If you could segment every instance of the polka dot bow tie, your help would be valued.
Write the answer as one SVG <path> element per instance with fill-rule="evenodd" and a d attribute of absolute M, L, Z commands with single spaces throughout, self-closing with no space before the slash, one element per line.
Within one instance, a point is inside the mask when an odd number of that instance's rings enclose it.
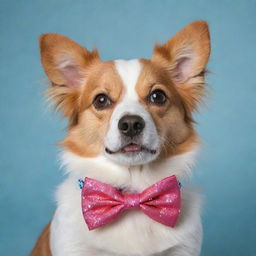
<path fill-rule="evenodd" d="M 145 189 L 145 190 L 137 194 L 128 194 L 122 193 L 117 189 L 107 184 L 101 182 L 97 180 L 86 177 L 83 183 L 82 192 L 82 210 L 85 221 L 90 231 L 92 230 L 105 225 L 111 222 L 125 210 L 129 210 L 134 209 L 141 210 L 149 217 L 154 220 L 167 226 L 174 227 L 177 221 L 180 211 L 181 204 L 180 193 L 180 186 L 176 176 L 173 175 L 162 180 Z"/>

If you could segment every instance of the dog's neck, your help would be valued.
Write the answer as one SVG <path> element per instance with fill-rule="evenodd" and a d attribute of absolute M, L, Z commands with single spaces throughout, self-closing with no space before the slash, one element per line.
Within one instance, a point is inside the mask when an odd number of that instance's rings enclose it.
<path fill-rule="evenodd" d="M 198 150 L 198 146 L 191 151 L 178 155 L 177 155 L 164 160 L 159 160 L 148 164 L 135 166 L 125 166 L 115 163 L 104 156 L 105 155 L 94 158 L 84 158 L 67 151 L 63 151 L 61 155 L 61 161 L 62 167 L 64 167 L 70 178 L 76 180 L 80 178 L 88 177 L 93 178 L 112 185 L 126 190 L 133 191 L 133 190 L 140 191 L 146 187 L 170 175 L 176 175 L 179 180 L 189 175 L 194 164 Z"/>

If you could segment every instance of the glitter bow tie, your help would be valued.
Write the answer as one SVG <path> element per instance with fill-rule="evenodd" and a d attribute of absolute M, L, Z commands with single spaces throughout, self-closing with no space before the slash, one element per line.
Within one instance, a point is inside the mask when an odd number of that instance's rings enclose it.
<path fill-rule="evenodd" d="M 181 204 L 180 195 L 180 187 L 175 175 L 173 175 L 162 180 L 145 189 L 143 192 L 136 194 L 128 194 L 122 193 L 117 189 L 112 186 L 90 178 L 85 178 L 82 190 L 82 209 L 84 218 L 89 230 L 92 230 L 112 222 L 122 211 L 130 209 L 140 209 L 148 216 L 154 220 L 167 226 L 174 227 L 177 221 L 180 211 Z"/>

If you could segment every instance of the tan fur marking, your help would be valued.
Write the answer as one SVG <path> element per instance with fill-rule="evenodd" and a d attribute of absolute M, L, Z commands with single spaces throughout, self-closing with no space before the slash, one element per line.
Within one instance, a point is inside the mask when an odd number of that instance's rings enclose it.
<path fill-rule="evenodd" d="M 164 70 L 155 63 L 149 60 L 142 59 L 141 61 L 143 68 L 136 87 L 136 90 L 139 96 L 141 102 L 151 114 L 156 125 L 158 132 L 162 139 L 161 143 L 162 147 L 160 157 L 169 157 L 172 155 L 184 153 L 190 146 L 184 147 L 183 145 L 192 135 L 196 136 L 193 130 L 192 123 L 186 117 L 186 112 L 183 103 L 183 99 L 178 92 L 167 71 Z M 147 101 L 147 98 L 151 91 L 158 89 L 164 90 L 168 98 L 167 102 L 162 106 L 155 105 Z"/>
<path fill-rule="evenodd" d="M 50 229 L 50 222 L 44 229 L 37 241 L 37 242 L 30 255 L 31 256 L 50 256 L 52 255 L 50 249 L 49 243 Z"/>
<path fill-rule="evenodd" d="M 120 100 L 122 96 L 123 88 L 122 82 L 115 70 L 113 62 L 109 62 L 103 63 L 103 62 L 93 66 L 88 75 L 86 83 L 80 96 L 80 108 L 78 124 L 71 129 L 68 135 L 61 144 L 66 149 L 80 156 L 87 157 L 95 157 L 101 153 L 103 149 L 103 141 L 109 127 L 109 121 L 115 106 Z M 101 93 L 105 93 L 112 99 L 112 106 L 104 110 L 96 110 L 92 103 L 96 95 Z"/>
<path fill-rule="evenodd" d="M 90 51 L 64 36 L 56 34 L 42 34 L 39 41 L 41 54 L 41 61 L 45 71 L 52 85 L 46 92 L 46 96 L 51 99 L 56 106 L 56 110 L 61 111 L 64 117 L 69 117 L 69 127 L 71 127 L 77 123 L 78 119 L 78 98 L 88 71 L 92 64 L 100 62 L 97 50 Z M 71 83 L 65 76 L 61 67 L 61 59 L 68 57 L 72 63 L 72 67 L 77 73 L 77 78 L 76 83 Z"/>
<path fill-rule="evenodd" d="M 193 112 L 197 107 L 197 103 L 202 103 L 202 97 L 206 93 L 205 86 L 204 76 L 206 72 L 206 65 L 208 61 L 210 53 L 210 37 L 208 28 L 208 24 L 204 21 L 196 21 L 187 26 L 180 31 L 166 43 L 162 45 L 156 45 L 154 51 L 152 61 L 159 64 L 163 68 L 168 71 L 171 76 L 173 81 L 176 85 L 177 89 L 184 99 L 184 104 L 188 112 Z M 180 59 L 184 58 L 185 55 L 191 56 L 191 66 L 185 80 L 181 80 L 177 78 L 177 68 Z"/>

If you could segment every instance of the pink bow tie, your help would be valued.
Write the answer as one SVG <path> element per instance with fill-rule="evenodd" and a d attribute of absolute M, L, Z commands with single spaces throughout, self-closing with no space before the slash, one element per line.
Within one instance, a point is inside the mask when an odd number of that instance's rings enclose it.
<path fill-rule="evenodd" d="M 90 178 L 85 177 L 82 193 L 82 209 L 84 218 L 89 230 L 92 230 L 112 222 L 123 210 L 134 209 L 140 209 L 148 216 L 154 220 L 167 226 L 174 227 L 177 221 L 180 211 L 181 204 L 180 195 L 180 187 L 175 175 L 173 175 L 162 180 L 145 189 L 143 192 L 136 194 L 123 194 L 117 189 L 112 186 Z"/>

